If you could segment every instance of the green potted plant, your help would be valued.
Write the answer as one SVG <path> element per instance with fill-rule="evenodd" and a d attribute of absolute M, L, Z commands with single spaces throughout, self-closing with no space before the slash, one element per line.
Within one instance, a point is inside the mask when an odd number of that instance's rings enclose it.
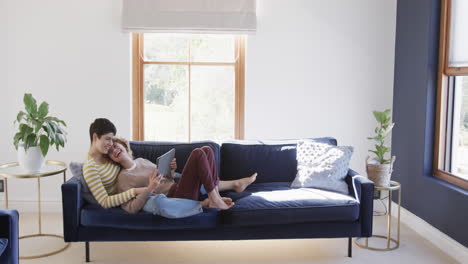
<path fill-rule="evenodd" d="M 374 150 L 368 150 L 376 156 L 371 160 L 369 160 L 370 157 L 367 158 L 366 163 L 366 169 L 368 178 L 374 182 L 376 186 L 389 186 L 391 174 L 393 170 L 393 165 L 396 158 L 394 155 L 390 159 L 386 154 L 391 152 L 390 146 L 387 146 L 385 141 L 387 137 L 391 132 L 395 124 L 391 122 L 391 111 L 392 110 L 388 109 L 382 112 L 377 111 L 373 111 L 373 115 L 378 123 L 378 125 L 375 129 L 375 136 L 367 138 L 376 142 Z"/>
<path fill-rule="evenodd" d="M 60 147 L 64 147 L 66 140 L 66 130 L 65 132 L 66 123 L 62 120 L 48 115 L 49 111 L 49 107 L 48 103 L 44 101 L 37 108 L 37 103 L 32 94 L 26 93 L 23 99 L 25 109 L 18 112 L 15 122 L 13 123 L 18 124 L 18 131 L 14 136 L 14 145 L 17 151 L 19 164 L 28 172 L 38 172 L 43 165 L 50 146 L 55 146 L 58 152 Z"/>

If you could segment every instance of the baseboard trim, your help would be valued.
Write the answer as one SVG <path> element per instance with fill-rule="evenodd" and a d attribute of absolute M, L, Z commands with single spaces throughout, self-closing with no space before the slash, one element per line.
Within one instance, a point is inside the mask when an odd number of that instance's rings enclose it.
<path fill-rule="evenodd" d="M 468 258 L 468 248 L 458 242 L 425 221 L 412 213 L 405 208 L 401 207 L 401 222 L 405 223 L 407 226 L 415 231 L 420 235 L 432 243 L 437 247 L 456 260 L 461 263 L 464 263 Z M 392 208 L 398 208 L 398 204 L 392 201 Z M 396 212 L 391 214 L 396 216 Z"/>
<path fill-rule="evenodd" d="M 38 205 L 37 201 L 25 201 L 9 200 L 9 209 L 15 209 L 19 211 L 19 212 L 32 213 L 37 213 L 38 211 Z M 55 213 L 58 212 L 62 212 L 62 202 L 60 201 L 42 201 L 41 204 L 41 210 L 43 213 L 47 212 L 51 212 Z M 0 200 L 0 208 L 5 208 L 5 202 L 4 200 Z"/>

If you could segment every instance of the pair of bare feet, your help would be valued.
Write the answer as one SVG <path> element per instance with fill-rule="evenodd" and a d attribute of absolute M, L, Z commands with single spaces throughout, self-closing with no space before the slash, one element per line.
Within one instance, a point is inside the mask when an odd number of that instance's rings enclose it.
<path fill-rule="evenodd" d="M 230 208 L 235 205 L 231 198 L 227 197 L 221 197 L 219 193 L 218 188 L 216 188 L 209 193 L 208 194 L 208 198 L 201 202 L 202 206 L 220 209 L 222 210 L 226 210 Z M 247 177 L 233 181 L 232 189 L 236 192 L 242 192 L 251 184 L 256 180 L 257 173 L 255 173 L 249 177 Z"/>
<path fill-rule="evenodd" d="M 211 193 L 216 192 L 216 190 L 213 190 L 212 192 L 207 195 L 209 195 L 209 198 L 208 198 L 201 202 L 201 205 L 205 207 L 216 208 L 222 210 L 226 210 L 230 208 L 235 204 L 230 197 L 221 197 L 218 193 L 216 198 L 210 196 L 212 196 Z"/>

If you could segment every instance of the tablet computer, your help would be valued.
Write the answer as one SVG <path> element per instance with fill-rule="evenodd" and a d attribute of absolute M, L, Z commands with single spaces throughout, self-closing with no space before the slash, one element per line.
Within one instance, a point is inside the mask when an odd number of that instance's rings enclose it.
<path fill-rule="evenodd" d="M 170 166 L 171 162 L 175 157 L 175 150 L 174 148 L 157 158 L 156 163 L 158 171 L 158 174 L 166 175 L 170 174 L 171 170 Z"/>

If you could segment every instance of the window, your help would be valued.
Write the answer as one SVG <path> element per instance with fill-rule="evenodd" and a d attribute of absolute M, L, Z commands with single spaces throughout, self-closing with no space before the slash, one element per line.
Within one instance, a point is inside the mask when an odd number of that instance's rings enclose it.
<path fill-rule="evenodd" d="M 133 139 L 151 141 L 185 141 L 239 139 L 243 138 L 244 56 L 244 37 L 229 35 L 212 35 L 149 33 L 133 35 Z"/>
<path fill-rule="evenodd" d="M 434 175 L 437 177 L 468 190 L 468 18 L 466 15 L 468 12 L 468 1 L 464 0 L 443 0 L 442 3 L 438 78 L 437 101 L 437 110 L 434 164 Z"/>

